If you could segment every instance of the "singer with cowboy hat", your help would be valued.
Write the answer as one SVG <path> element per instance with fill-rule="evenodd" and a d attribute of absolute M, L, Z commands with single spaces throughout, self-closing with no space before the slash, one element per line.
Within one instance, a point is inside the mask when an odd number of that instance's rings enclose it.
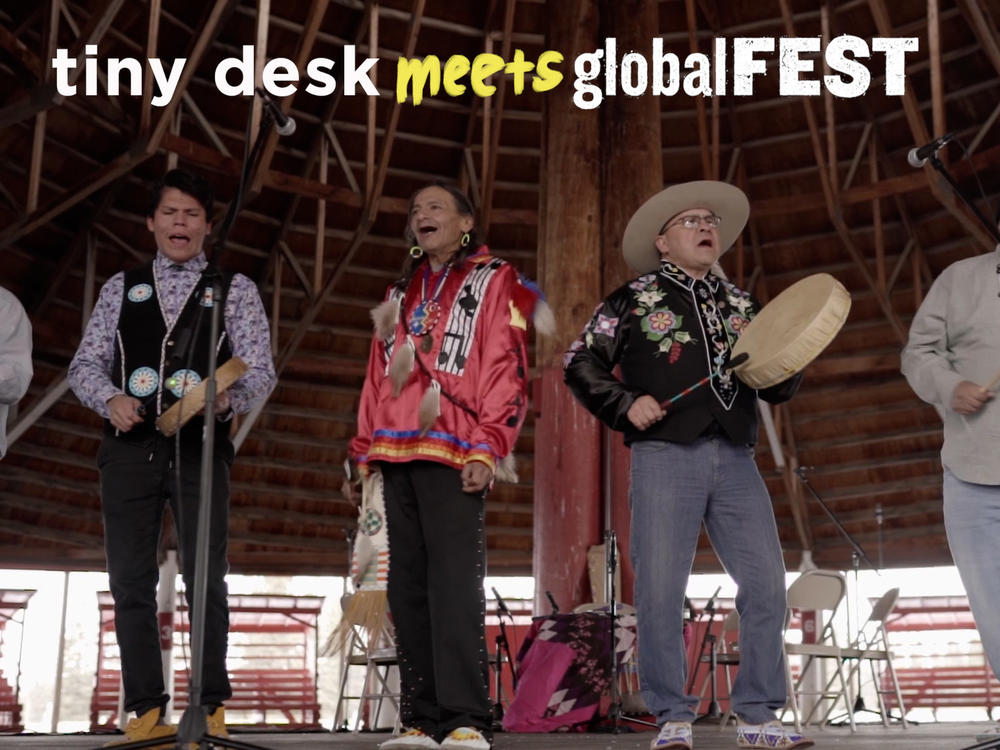
<path fill-rule="evenodd" d="M 721 563 L 739 586 L 735 604 L 740 615 L 741 666 L 732 690 L 732 706 L 739 719 L 736 745 L 751 748 L 805 748 L 814 743 L 777 722 L 774 713 L 786 703 L 781 632 L 785 614 L 785 569 L 769 494 L 754 462 L 757 396 L 774 404 L 790 399 L 802 378 L 798 375 L 767 389 L 753 390 L 723 368 L 738 337 L 760 308 L 755 299 L 725 279 L 716 262 L 741 234 L 749 215 L 749 200 L 739 188 L 718 181 L 697 181 L 671 186 L 648 199 L 630 218 L 622 242 L 625 259 L 640 275 L 606 297 L 564 357 L 564 380 L 583 405 L 609 427 L 621 431 L 630 450 L 631 557 L 636 577 L 640 683 L 644 700 L 661 728 L 650 749 L 691 748 L 697 697 L 685 694 L 686 659 L 682 633 L 682 608 L 703 520 Z M 661 403 L 715 372 L 714 379 L 664 409 Z"/>

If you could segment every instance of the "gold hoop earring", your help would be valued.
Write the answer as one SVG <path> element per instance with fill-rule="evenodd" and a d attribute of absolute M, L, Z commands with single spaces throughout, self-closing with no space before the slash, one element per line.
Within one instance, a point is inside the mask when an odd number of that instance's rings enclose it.
<path fill-rule="evenodd" d="M 410 256 L 415 259 L 420 258 L 424 252 L 422 248 L 418 245 L 413 245 L 409 251 Z"/>
<path fill-rule="evenodd" d="M 462 247 L 467 247 L 471 240 L 470 233 L 466 232 L 462 235 L 460 243 Z"/>

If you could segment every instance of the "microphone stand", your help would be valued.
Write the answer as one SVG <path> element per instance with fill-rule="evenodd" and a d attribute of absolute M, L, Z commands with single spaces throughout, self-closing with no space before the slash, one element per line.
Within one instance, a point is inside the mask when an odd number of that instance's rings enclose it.
<path fill-rule="evenodd" d="M 696 626 L 700 623 L 704 615 L 708 614 L 708 620 L 699 649 L 698 656 L 694 663 L 686 690 L 688 694 L 692 693 L 700 664 L 704 662 L 706 645 L 709 649 L 709 655 L 710 703 L 705 714 L 696 718 L 694 723 L 720 721 L 723 715 L 717 699 L 717 637 L 712 631 L 716 606 L 716 600 L 721 590 L 720 585 L 699 614 L 695 622 Z"/>
<path fill-rule="evenodd" d="M 190 604 L 191 616 L 190 636 L 191 644 L 191 669 L 188 704 L 179 722 L 176 743 L 177 750 L 184 750 L 194 744 L 204 748 L 210 744 L 241 750 L 266 750 L 262 746 L 208 734 L 205 708 L 201 704 L 201 695 L 204 659 L 205 612 L 207 595 L 207 569 L 211 512 L 211 495 L 216 418 L 214 413 L 216 396 L 216 349 L 225 301 L 222 294 L 218 272 L 211 275 L 211 326 L 202 445 L 200 487 L 194 569 L 194 590 Z M 244 190 L 250 174 L 256 166 L 273 123 L 271 116 L 262 120 L 256 141 L 245 157 L 237 193 L 230 205 L 215 240 L 213 263 L 220 256 L 233 223 L 244 202 Z M 150 747 L 164 744 L 164 737 L 117 745 L 120 750 Z M 249 117 L 246 136 L 249 142 Z"/>
<path fill-rule="evenodd" d="M 503 601 L 499 594 L 493 589 L 497 602 L 497 615 L 500 633 L 495 637 L 496 652 L 495 675 L 495 701 L 493 705 L 493 732 L 504 732 L 502 724 L 504 713 L 502 702 L 502 667 L 504 653 L 510 666 L 512 681 L 512 688 L 516 692 L 518 679 L 503 619 L 503 614 L 507 615 L 514 626 L 514 617 Z"/>
<path fill-rule="evenodd" d="M 615 583 L 618 563 L 617 557 L 617 536 L 613 524 L 611 497 L 611 430 L 605 426 L 604 435 L 605 458 L 604 462 L 605 474 L 604 478 L 605 524 L 604 540 L 605 552 L 605 592 L 608 604 L 608 612 L 610 631 L 611 672 L 610 689 L 610 703 L 607 716 L 611 721 L 611 733 L 616 734 L 631 730 L 620 725 L 622 721 L 655 728 L 656 723 L 625 715 L 620 688 L 620 666 L 616 645 L 616 632 L 619 615 L 616 587 Z"/>
<path fill-rule="evenodd" d="M 963 193 L 958 184 L 937 156 L 936 150 L 928 158 L 929 162 L 939 174 L 941 174 L 951 187 L 955 193 L 971 211 L 982 224 L 997 244 L 1000 244 L 1000 230 L 997 225 L 984 216 L 976 205 Z"/>
<path fill-rule="evenodd" d="M 806 477 L 807 467 L 800 466 L 793 471 L 802 483 L 825 512 L 843 537 L 847 540 L 852 549 L 852 565 L 855 581 L 855 619 L 859 617 L 857 594 L 859 587 L 859 567 L 862 560 L 866 563 L 868 568 L 879 574 L 879 568 L 875 566 L 858 542 L 853 538 L 830 507 L 825 502 Z M 856 697 L 851 713 L 866 712 L 881 715 L 878 711 L 866 708 L 861 692 L 861 670 L 858 668 L 858 689 Z M 855 625 L 856 631 L 861 629 L 856 620 Z M 834 724 L 833 719 L 829 723 Z"/>

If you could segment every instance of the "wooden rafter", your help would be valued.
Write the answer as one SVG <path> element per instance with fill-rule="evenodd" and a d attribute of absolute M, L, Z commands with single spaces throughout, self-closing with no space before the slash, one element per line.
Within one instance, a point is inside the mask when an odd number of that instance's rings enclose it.
<path fill-rule="evenodd" d="M 927 25 L 928 53 L 930 66 L 931 99 L 933 132 L 944 134 L 947 129 L 944 101 L 940 28 L 939 0 L 927 0 Z"/>
<path fill-rule="evenodd" d="M 992 250 L 995 243 L 990 236 L 963 207 L 959 206 L 954 196 L 945 187 L 942 179 L 936 173 L 929 181 L 931 192 L 968 233 L 985 250 Z M 926 125 L 921 114 L 919 105 L 911 87 L 906 87 L 902 99 L 904 113 L 915 143 L 926 143 L 930 138 Z M 868 0 L 868 4 L 879 32 L 883 36 L 892 36 L 894 32 L 886 5 L 884 0 Z M 932 167 L 926 166 L 924 172 L 933 171 Z"/>
<path fill-rule="evenodd" d="M 710 179 L 712 175 L 709 140 L 709 133 L 706 115 L 704 97 L 696 96 L 695 100 L 697 111 L 697 119 L 699 138 L 701 149 L 702 172 L 704 179 Z M 696 14 L 694 0 L 685 0 L 685 6 L 689 46 L 692 53 L 699 52 L 697 36 L 698 35 Z"/>
<path fill-rule="evenodd" d="M 273 266 L 272 259 L 280 250 L 292 266 L 304 289 L 311 297 L 312 287 L 296 259 L 285 242 L 285 237 L 294 220 L 301 197 L 319 197 L 293 191 L 286 191 L 292 194 L 284 211 L 281 222 L 272 239 L 269 249 L 267 264 L 258 275 L 265 278 Z M 342 87 L 338 87 L 331 97 L 327 97 L 320 119 L 322 127 L 314 132 L 300 176 L 304 179 L 308 179 L 320 155 L 320 142 L 324 135 L 323 129 L 330 127 L 343 96 Z M 354 44 L 358 44 L 365 34 L 370 16 L 370 9 L 374 0 L 366 0 L 358 25 L 353 34 Z M 359 207 L 365 198 L 356 189 L 353 196 Z M 340 196 L 332 199 L 340 201 Z M 347 190 L 344 194 L 351 195 Z"/>
<path fill-rule="evenodd" d="M 839 182 L 837 144 L 836 136 L 837 132 L 835 111 L 833 95 L 828 87 L 824 87 L 823 95 L 827 141 L 827 158 L 829 166 L 830 182 L 836 200 L 839 200 Z M 827 48 L 832 35 L 830 7 L 829 2 L 824 2 L 821 8 L 821 24 L 823 49 Z M 830 71 L 829 66 L 824 55 L 823 62 L 823 68 L 824 76 L 829 75 Z"/>
<path fill-rule="evenodd" d="M 162 0 L 150 0 L 148 4 L 148 10 L 146 52 L 146 59 L 150 60 L 157 56 L 160 17 Z M 139 136 L 148 136 L 151 124 L 151 105 L 153 94 L 153 82 L 150 76 L 145 76 L 143 88 L 139 126 Z"/>
<path fill-rule="evenodd" d="M 238 0 L 216 0 L 199 26 L 200 32 L 187 52 L 186 56 L 187 62 L 180 76 L 173 96 L 162 112 L 150 136 L 145 149 L 148 155 L 155 153 L 160 147 L 161 142 L 172 122 L 176 111 L 182 101 L 182 97 L 202 60 L 205 53 L 210 47 L 222 26 L 223 19 L 230 14 Z"/>
<path fill-rule="evenodd" d="M 82 61 L 86 45 L 98 44 L 125 0 L 105 0 L 104 5 L 97 11 L 92 14 L 86 27 L 68 51 L 68 56 L 76 60 L 78 65 L 68 74 L 68 82 L 73 84 L 82 71 Z M 26 97 L 0 110 L 0 129 L 28 118 L 61 103 L 62 97 L 58 95 L 54 83 L 45 81 L 30 91 Z"/>
<path fill-rule="evenodd" d="M 959 0 L 959 5 L 978 41 L 982 50 L 987 56 L 999 76 L 1000 74 L 1000 34 L 994 21 L 987 8 L 983 6 L 981 0 Z"/>
<path fill-rule="evenodd" d="M 254 84 L 258 85 L 262 78 L 263 68 L 266 63 L 271 15 L 271 5 L 270 0 L 257 0 L 257 5 L 255 19 L 255 35 Z M 250 138 L 251 143 L 255 141 L 259 132 L 260 125 L 263 115 L 263 107 L 259 97 L 254 96 L 251 113 Z"/>
<path fill-rule="evenodd" d="M 855 152 L 841 188 L 837 191 L 838 195 L 838 200 L 842 203 L 846 202 L 846 199 L 840 195 L 840 191 L 847 191 L 850 187 L 863 157 L 869 141 L 869 137 L 874 126 L 874 122 L 870 119 L 866 124 L 857 145 Z"/>
<path fill-rule="evenodd" d="M 492 214 L 492 207 L 499 148 L 508 83 L 501 72 L 496 99 L 496 110 L 491 119 L 489 134 L 490 138 L 487 163 L 483 174 L 481 187 L 482 195 L 480 211 L 480 223 L 484 234 L 488 233 Z M 506 61 L 510 56 L 516 0 L 506 0 L 501 57 Z M 487 122 L 484 113 L 484 127 Z"/>
<path fill-rule="evenodd" d="M 873 231 L 875 251 L 876 283 L 877 288 L 882 294 L 886 294 L 887 289 L 886 278 L 885 251 L 885 241 L 883 229 L 881 201 L 877 196 L 872 202 Z M 874 132 L 870 137 L 868 148 L 869 174 L 870 183 L 876 183 L 879 177 L 876 138 Z"/>
<path fill-rule="evenodd" d="M 369 96 L 366 109 L 366 127 L 364 172 L 365 200 L 370 202 L 374 183 L 376 144 L 377 112 L 377 101 Z M 370 4 L 368 11 L 368 32 L 369 36 L 368 51 L 370 56 L 378 54 L 378 35 L 379 5 L 377 1 Z"/>
<path fill-rule="evenodd" d="M 28 215 L 21 221 L 0 234 L 0 249 L 5 248 L 13 242 L 52 220 L 105 186 L 113 182 L 147 159 L 152 154 L 127 152 L 107 164 L 103 165 L 79 184 L 54 198 Z"/>
<path fill-rule="evenodd" d="M 861 271 L 864 279 L 875 295 L 879 305 L 901 343 L 906 340 L 906 330 L 885 294 L 878 287 L 877 281 L 872 275 L 867 262 L 855 245 L 843 218 L 840 203 L 835 196 L 830 180 L 819 132 L 819 128 L 811 102 L 806 96 L 801 98 L 807 121 L 814 155 L 816 162 L 825 205 L 830 221 L 834 226 L 842 244 Z M 796 36 L 795 28 L 788 0 L 779 0 L 787 36 Z"/>
<path fill-rule="evenodd" d="M 475 162 L 472 152 L 472 145 L 475 134 L 479 107 L 483 106 L 485 114 L 485 99 L 481 104 L 478 97 L 472 97 L 469 103 L 466 121 L 466 132 L 462 147 L 463 157 L 459 165 L 458 183 L 461 188 L 471 195 L 472 200 L 478 205 L 482 194 L 475 170 Z M 485 49 L 489 43 L 492 19 L 496 9 L 497 0 L 490 0 L 485 10 L 482 31 L 482 40 Z M 484 119 L 484 128 L 488 125 Z"/>
<path fill-rule="evenodd" d="M 216 0 L 209 12 L 197 38 L 186 56 L 188 61 L 178 83 L 174 96 L 164 110 L 149 140 L 144 147 L 138 143 L 110 162 L 101 166 L 78 185 L 53 198 L 46 204 L 29 213 L 19 222 L 0 234 L 0 249 L 57 217 L 100 189 L 127 173 L 155 154 L 185 90 L 204 54 L 217 34 L 219 23 L 226 12 L 231 10 L 237 0 Z M 88 26 L 87 35 L 98 35 L 106 29 L 122 0 L 107 0 L 103 17 L 93 16 Z M 80 45 L 79 39 L 72 49 Z M 0 110 L 0 121 L 4 114 Z"/>
<path fill-rule="evenodd" d="M 383 141 L 379 164 L 376 172 L 375 189 L 370 203 L 365 208 L 362 219 L 351 241 L 329 276 L 323 289 L 304 313 L 277 360 L 276 369 L 279 375 L 294 355 L 306 332 L 326 302 L 333 289 L 342 276 L 370 229 L 378 212 L 380 200 L 400 114 L 401 102 L 394 101 Z M 405 46 L 405 57 L 412 57 L 421 24 L 426 0 L 414 0 L 411 25 L 408 31 Z"/>
<path fill-rule="evenodd" d="M 22 76 L 26 86 L 37 85 L 44 77 L 43 64 L 40 58 L 36 55 L 14 34 L 5 27 L 0 25 L 0 50 L 6 52 L 10 59 L 20 66 Z"/>
<path fill-rule="evenodd" d="M 90 230 L 101 221 L 116 198 L 124 183 L 120 179 L 106 191 L 94 211 L 89 213 L 78 229 L 68 249 L 63 255 L 56 270 L 50 277 L 49 283 L 45 286 L 44 295 L 30 308 L 32 320 L 37 323 L 45 313 L 48 307 L 55 299 L 65 280 L 78 265 L 81 254 L 85 249 Z"/>
<path fill-rule="evenodd" d="M 316 40 L 318 31 L 329 4 L 329 0 L 312 0 L 294 61 L 296 69 L 304 70 L 311 56 L 312 50 Z M 269 133 L 257 166 L 257 170 L 250 191 L 251 195 L 259 193 L 263 185 L 262 176 L 269 168 L 275 152 L 279 135 L 275 129 Z M 287 114 L 291 107 L 292 97 L 284 97 L 279 104 L 283 112 Z"/>

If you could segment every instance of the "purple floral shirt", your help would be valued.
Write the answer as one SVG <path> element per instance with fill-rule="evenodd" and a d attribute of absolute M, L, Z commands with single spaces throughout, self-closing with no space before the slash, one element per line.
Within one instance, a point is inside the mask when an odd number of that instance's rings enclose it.
<path fill-rule="evenodd" d="M 256 285 L 244 275 L 235 274 L 230 288 L 224 313 L 224 325 L 233 355 L 242 358 L 249 370 L 228 389 L 233 413 L 246 413 L 270 394 L 276 382 L 270 343 L 269 323 Z M 69 367 L 68 378 L 71 388 L 82 403 L 105 418 L 109 416 L 107 400 L 124 393 L 113 384 L 111 377 L 114 358 L 114 348 L 123 296 L 124 272 L 118 272 L 104 284 L 78 349 Z M 161 311 L 168 326 L 177 318 L 208 262 L 203 252 L 179 267 L 158 251 L 153 266 Z"/>

